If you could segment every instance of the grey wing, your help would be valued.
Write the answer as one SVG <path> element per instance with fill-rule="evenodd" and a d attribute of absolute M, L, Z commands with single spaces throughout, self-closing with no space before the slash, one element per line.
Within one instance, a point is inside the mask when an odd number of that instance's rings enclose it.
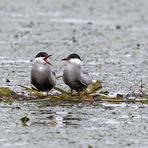
<path fill-rule="evenodd" d="M 87 86 L 92 83 L 92 80 L 87 71 L 82 71 L 80 79 L 80 81 L 83 85 Z"/>
<path fill-rule="evenodd" d="M 63 80 L 65 84 L 68 84 L 65 74 L 63 74 Z"/>
<path fill-rule="evenodd" d="M 55 86 L 56 82 L 55 72 L 53 71 L 48 67 L 47 66 L 44 74 L 45 76 L 46 74 L 46 77 L 50 83 L 54 86 Z"/>

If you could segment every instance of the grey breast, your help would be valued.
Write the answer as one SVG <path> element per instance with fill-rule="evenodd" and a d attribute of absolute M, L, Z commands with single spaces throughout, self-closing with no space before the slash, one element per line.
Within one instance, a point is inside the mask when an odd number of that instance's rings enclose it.
<path fill-rule="evenodd" d="M 91 82 L 92 84 L 92 81 L 88 74 L 88 73 L 83 72 L 81 69 L 80 65 L 70 64 L 72 65 L 67 65 L 64 70 L 63 75 L 63 79 L 65 83 L 66 84 L 72 89 L 74 89 L 78 91 L 80 90 L 80 91 L 87 87 Z"/>
<path fill-rule="evenodd" d="M 31 73 L 31 83 L 38 89 L 42 91 L 48 91 L 52 89 L 55 85 L 56 84 L 56 80 L 54 72 L 52 72 L 50 66 L 47 64 L 45 64 L 35 63 L 32 68 Z"/>

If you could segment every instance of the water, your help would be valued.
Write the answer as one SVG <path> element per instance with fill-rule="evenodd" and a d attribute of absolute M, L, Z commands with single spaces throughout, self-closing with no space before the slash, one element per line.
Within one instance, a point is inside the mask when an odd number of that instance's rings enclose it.
<path fill-rule="evenodd" d="M 19 147 L 34 147 L 37 145 L 43 147 L 54 147 L 55 143 L 59 147 L 86 147 L 89 145 L 98 146 L 98 144 L 110 147 L 113 145 L 116 147 L 121 146 L 126 146 L 130 145 L 137 146 L 147 146 L 147 128 L 148 118 L 147 113 L 148 107 L 146 106 L 143 108 L 139 108 L 128 106 L 123 108 L 119 107 L 106 108 L 104 105 L 101 107 L 84 106 L 80 107 L 78 105 L 63 107 L 59 106 L 53 107 L 42 107 L 37 104 L 17 104 L 10 106 L 1 106 L 0 109 L 1 113 L 0 118 L 1 129 L 0 142 L 2 147 L 8 147 L 12 146 Z M 30 119 L 27 127 L 22 125 L 20 119 L 20 118 L 24 116 L 27 115 Z"/>
<path fill-rule="evenodd" d="M 79 53 L 82 58 L 84 67 L 90 74 L 94 80 L 98 79 L 103 81 L 103 89 L 113 93 L 109 94 L 114 96 L 117 92 L 124 93 L 129 93 L 138 88 L 142 78 L 144 84 L 148 84 L 148 72 L 147 61 L 148 57 L 147 42 L 147 17 L 148 10 L 146 0 L 132 1 L 124 0 L 113 1 L 107 0 L 80 1 L 70 0 L 55 1 L 49 0 L 39 1 L 35 0 L 29 1 L 17 0 L 9 1 L 1 0 L 0 5 L 1 10 L 0 13 L 1 18 L 0 25 L 0 86 L 7 86 L 19 93 L 24 92 L 18 85 L 30 86 L 30 72 L 33 60 L 36 54 L 41 50 L 53 55 L 51 61 L 53 68 L 57 74 L 62 73 L 64 63 L 60 60 L 73 52 Z M 97 106 L 85 105 L 71 105 L 67 104 L 60 106 L 44 106 L 40 104 L 19 103 L 17 102 L 10 106 L 1 103 L 0 110 L 0 124 L 1 128 L 0 139 L 0 147 L 5 148 L 11 147 L 26 148 L 41 147 L 39 148 L 50 147 L 73 147 L 88 148 L 88 146 L 96 147 L 102 147 L 106 148 L 111 147 L 120 148 L 118 147 L 131 148 L 146 148 L 148 144 L 147 139 L 148 109 L 148 105 L 136 104 L 112 104 L 104 103 Z M 30 119 L 28 126 L 22 126 L 20 118 L 27 114 Z M 68 89 L 63 83 L 62 79 L 58 79 L 57 86 Z"/>

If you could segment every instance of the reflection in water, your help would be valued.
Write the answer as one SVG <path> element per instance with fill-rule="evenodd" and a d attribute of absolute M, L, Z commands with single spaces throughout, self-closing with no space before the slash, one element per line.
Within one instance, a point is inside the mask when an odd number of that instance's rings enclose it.
<path fill-rule="evenodd" d="M 68 125 L 72 126 L 73 125 L 78 125 L 79 127 L 80 123 L 79 123 L 82 119 L 74 116 L 78 116 L 70 112 L 62 111 L 56 111 L 56 112 L 52 110 L 42 109 L 41 110 L 37 110 L 32 112 L 31 114 L 33 114 L 37 116 L 36 119 L 38 121 L 36 121 L 31 124 L 36 124 L 51 125 L 58 127 L 62 127 Z"/>
<path fill-rule="evenodd" d="M 95 107 L 91 106 L 85 106 L 81 107 L 77 106 L 63 106 L 65 107 L 58 106 L 50 107 L 52 106 L 44 107 L 37 103 L 28 103 L 18 104 L 20 103 L 9 106 L 3 105 L 0 106 L 1 115 L 0 113 L 0 122 L 1 128 L 0 141 L 5 148 L 9 145 L 22 146 L 26 147 L 30 145 L 29 141 L 35 142 L 38 141 L 41 143 L 51 144 L 51 147 L 59 142 L 64 142 L 62 141 L 66 139 L 67 142 L 80 141 L 82 145 L 87 144 L 91 144 L 92 140 L 100 140 L 101 145 L 105 143 L 112 145 L 112 143 L 120 142 L 124 139 L 127 144 L 130 138 L 136 141 L 137 139 L 134 135 L 140 134 L 139 130 L 143 130 L 142 137 L 141 135 L 137 138 L 141 140 L 145 145 L 147 141 L 143 139 L 146 138 L 146 130 L 142 129 L 147 127 L 146 126 L 148 120 L 147 111 L 147 106 L 138 109 L 135 107 L 131 107 L 127 106 L 123 108 L 119 106 L 114 106 L 111 110 L 102 106 Z M 30 120 L 27 126 L 22 126 L 20 119 L 24 114 L 28 116 Z M 7 146 L 5 138 L 10 141 Z M 55 139 L 59 140 L 55 144 Z M 128 139 L 124 138 L 128 136 L 130 137 Z M 13 137 L 13 141 L 12 141 L 10 137 Z M 88 138 L 91 137 L 90 141 Z M 85 142 L 88 141 L 88 143 Z"/>

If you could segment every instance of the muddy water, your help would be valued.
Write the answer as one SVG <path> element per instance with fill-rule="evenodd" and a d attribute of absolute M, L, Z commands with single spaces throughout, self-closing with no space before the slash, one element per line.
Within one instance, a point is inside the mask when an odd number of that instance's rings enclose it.
<path fill-rule="evenodd" d="M 147 47 L 148 31 L 147 22 L 148 6 L 146 0 L 135 1 L 121 0 L 99 0 L 80 0 L 46 0 L 42 1 L 36 0 L 12 0 L 0 0 L 0 7 L 0 86 L 8 86 L 17 92 L 22 92 L 21 88 L 17 85 L 21 84 L 28 86 L 30 85 L 30 76 L 31 62 L 38 51 L 45 51 L 53 55 L 52 60 L 53 68 L 57 73 L 61 73 L 63 66 L 60 60 L 72 52 L 76 52 L 80 54 L 84 62 L 83 66 L 86 68 L 94 79 L 99 79 L 103 81 L 104 89 L 113 92 L 120 92 L 127 93 L 136 89 L 141 79 L 143 80 L 143 83 L 148 84 L 148 60 L 148 51 Z M 32 147 L 67 147 L 88 147 L 88 145 L 96 147 L 130 147 L 134 148 L 138 147 L 146 148 L 148 144 L 147 127 L 148 118 L 147 115 L 148 111 L 147 106 L 144 107 L 140 105 L 127 107 L 125 104 L 107 108 L 106 104 L 96 107 L 89 106 L 51 107 L 44 107 L 40 108 L 35 104 L 28 105 L 22 104 L 17 104 L 20 108 L 19 110 L 15 106 L 9 106 L 1 105 L 0 110 L 1 113 L 0 118 L 1 131 L 0 136 L 0 147 Z M 27 113 L 30 115 L 31 122 L 28 127 L 22 127 L 18 119 Z M 67 89 L 60 79 L 57 86 Z M 58 125 L 52 125 L 50 122 L 52 116 Z"/>

